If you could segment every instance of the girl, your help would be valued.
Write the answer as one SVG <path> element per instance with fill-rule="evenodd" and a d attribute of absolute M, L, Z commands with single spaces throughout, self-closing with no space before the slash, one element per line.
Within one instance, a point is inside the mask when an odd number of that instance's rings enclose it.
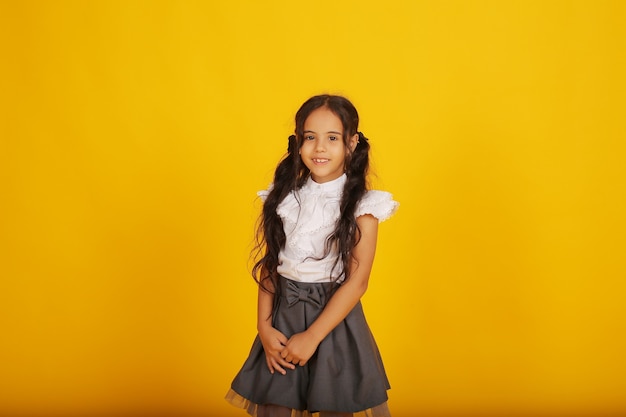
<path fill-rule="evenodd" d="M 358 416 L 389 417 L 386 391 L 390 388 L 378 349 L 365 320 L 360 300 L 366 290 L 375 252 L 378 223 L 390 217 L 399 206 L 388 192 L 366 190 L 366 180 L 369 164 L 369 142 L 358 129 L 359 115 L 350 101 L 341 96 L 321 95 L 307 99 L 295 116 L 295 135 L 289 136 L 288 155 L 278 164 L 270 190 L 258 193 L 264 200 L 257 236 L 259 260 L 254 266 L 253 275 L 258 283 L 258 333 L 248 358 L 234 380 L 226 397 L 231 404 L 244 408 L 254 417 L 308 417 L 319 412 L 319 417 Z"/>

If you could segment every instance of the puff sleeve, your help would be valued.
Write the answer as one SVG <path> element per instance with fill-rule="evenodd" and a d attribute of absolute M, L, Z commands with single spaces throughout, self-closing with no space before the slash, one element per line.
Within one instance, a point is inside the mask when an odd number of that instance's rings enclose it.
<path fill-rule="evenodd" d="M 370 214 L 375 217 L 381 222 L 386 220 L 392 216 L 398 209 L 399 203 L 395 201 L 390 193 L 383 191 L 375 190 L 371 190 L 366 192 L 366 193 L 360 201 L 355 211 L 355 218 L 366 214 Z"/>
<path fill-rule="evenodd" d="M 267 190 L 261 190 L 256 193 L 259 198 L 260 198 L 262 202 L 265 202 L 269 194 L 269 191 Z"/>
<path fill-rule="evenodd" d="M 271 183 L 266 190 L 263 190 L 257 191 L 256 195 L 260 198 L 263 203 L 265 202 L 270 192 L 273 188 L 273 183 Z"/>

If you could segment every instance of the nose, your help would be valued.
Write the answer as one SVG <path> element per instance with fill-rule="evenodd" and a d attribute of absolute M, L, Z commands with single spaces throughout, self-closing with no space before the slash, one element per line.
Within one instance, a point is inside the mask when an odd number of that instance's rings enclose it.
<path fill-rule="evenodd" d="M 323 140 L 321 139 L 317 139 L 316 142 L 316 150 L 317 152 L 321 152 L 325 151 L 325 145 Z"/>

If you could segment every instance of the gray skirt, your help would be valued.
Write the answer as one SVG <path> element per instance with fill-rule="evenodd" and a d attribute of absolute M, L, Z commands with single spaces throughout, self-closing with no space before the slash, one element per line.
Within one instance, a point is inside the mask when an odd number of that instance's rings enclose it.
<path fill-rule="evenodd" d="M 295 370 L 287 370 L 287 374 L 271 373 L 267 366 L 264 350 L 258 335 L 255 339 L 248 357 L 243 366 L 233 381 L 227 399 L 236 406 L 244 404 L 250 413 L 256 406 L 270 404 L 282 406 L 297 410 L 305 410 L 311 413 L 321 411 L 350 412 L 355 413 L 383 405 L 386 410 L 387 391 L 390 387 L 377 346 L 365 318 L 360 301 L 347 316 L 320 344 L 316 352 L 304 366 L 296 366 Z M 329 291 L 329 284 L 298 282 L 281 277 L 280 296 L 273 315 L 273 325 L 288 338 L 307 329 L 320 314 L 333 291 Z"/>

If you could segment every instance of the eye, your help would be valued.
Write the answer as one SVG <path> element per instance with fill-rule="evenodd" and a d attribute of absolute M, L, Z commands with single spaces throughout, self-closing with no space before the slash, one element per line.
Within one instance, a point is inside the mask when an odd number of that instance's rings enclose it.
<path fill-rule="evenodd" d="M 329 140 L 332 141 L 337 141 L 338 139 L 338 137 L 336 136 L 329 136 Z"/>
<path fill-rule="evenodd" d="M 315 139 L 313 135 L 305 135 L 304 138 L 306 140 L 313 140 Z"/>

